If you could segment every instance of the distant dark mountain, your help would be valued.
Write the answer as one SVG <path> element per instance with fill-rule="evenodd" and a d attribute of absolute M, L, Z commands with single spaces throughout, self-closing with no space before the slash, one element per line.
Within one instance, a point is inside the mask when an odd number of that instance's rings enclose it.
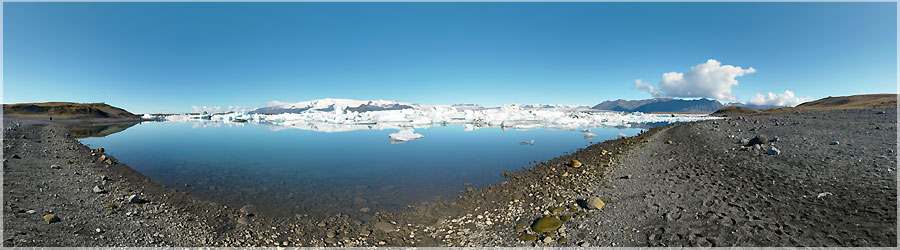
<path fill-rule="evenodd" d="M 674 99 L 668 98 L 653 98 L 655 99 L 635 100 L 625 100 L 621 99 L 613 101 L 605 101 L 595 106 L 591 108 L 593 109 L 620 111 L 631 112 L 640 106 L 652 103 L 666 101 L 670 101 Z"/>
<path fill-rule="evenodd" d="M 653 112 L 674 112 L 697 113 L 711 113 L 716 111 L 723 107 L 723 104 L 715 100 L 710 100 L 703 98 L 705 99 L 693 100 L 689 100 L 673 99 L 671 100 L 654 102 L 642 105 L 632 110 L 646 113 Z"/>
<path fill-rule="evenodd" d="M 272 114 L 293 113 L 300 113 L 304 111 L 308 110 L 312 107 L 296 108 L 273 107 L 261 107 L 263 108 L 258 108 L 247 113 L 252 114 Z"/>
<path fill-rule="evenodd" d="M 672 112 L 695 113 L 712 113 L 726 106 L 737 106 L 755 109 L 766 109 L 778 106 L 760 105 L 755 105 L 739 103 L 733 103 L 723 104 L 719 101 L 707 99 L 689 100 L 665 98 L 653 98 L 655 99 L 635 100 L 625 100 L 605 101 L 593 107 L 593 109 L 607 110 L 629 112 L 635 112 L 635 111 L 647 113 L 654 112 Z"/>
<path fill-rule="evenodd" d="M 400 104 L 373 105 L 367 104 L 363 104 L 357 107 L 350 107 L 346 108 L 347 111 L 362 112 L 374 111 L 389 110 L 396 110 L 409 109 L 413 108 L 412 106 Z"/>

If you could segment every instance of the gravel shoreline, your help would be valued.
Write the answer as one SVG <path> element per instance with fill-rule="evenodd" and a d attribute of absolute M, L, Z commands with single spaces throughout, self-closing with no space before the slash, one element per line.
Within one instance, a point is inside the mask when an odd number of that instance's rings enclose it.
<path fill-rule="evenodd" d="M 365 221 L 345 215 L 317 218 L 298 216 L 287 218 L 260 214 L 251 207 L 234 208 L 201 200 L 164 187 L 121 164 L 103 162 L 101 153 L 85 147 L 67 133 L 71 124 L 5 117 L 4 141 L 4 246 L 553 246 L 896 246 L 897 211 L 896 204 L 896 109 L 862 109 L 831 111 L 791 111 L 672 125 L 653 129 L 635 136 L 600 143 L 505 175 L 507 181 L 468 192 L 457 199 L 409 206 L 405 213 L 375 212 L 374 219 Z M 750 147 L 742 146 L 761 133 L 777 140 Z M 54 213 L 61 221 L 48 224 L 42 217 Z M 128 201 L 135 194 L 143 201 L 135 204 Z M 599 210 L 593 196 L 606 204 Z M 103 191 L 95 194 L 95 185 Z"/>

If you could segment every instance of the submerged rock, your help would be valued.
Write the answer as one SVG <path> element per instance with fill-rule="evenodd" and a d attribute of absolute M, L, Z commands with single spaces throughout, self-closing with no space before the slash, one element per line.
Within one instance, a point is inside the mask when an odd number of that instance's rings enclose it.
<path fill-rule="evenodd" d="M 245 215 L 248 216 L 254 216 L 256 213 L 256 206 L 252 205 L 245 205 L 240 208 L 239 211 L 240 212 Z"/>
<path fill-rule="evenodd" d="M 384 232 L 391 232 L 396 230 L 396 229 L 392 224 L 385 222 L 381 221 L 376 223 L 375 223 L 374 227 L 379 230 L 383 231 Z"/>
<path fill-rule="evenodd" d="M 557 230 L 562 224 L 561 220 L 554 216 L 548 216 L 537 220 L 531 227 L 535 232 L 540 233 L 552 231 Z"/>

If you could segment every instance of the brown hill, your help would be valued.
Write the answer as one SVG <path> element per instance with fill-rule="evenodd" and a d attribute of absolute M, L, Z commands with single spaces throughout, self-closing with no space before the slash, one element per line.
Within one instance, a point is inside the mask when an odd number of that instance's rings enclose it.
<path fill-rule="evenodd" d="M 102 103 L 82 103 L 60 102 L 48 102 L 44 103 L 30 103 L 8 104 L 3 104 L 4 116 L 29 117 L 49 117 L 85 119 L 92 118 L 135 118 L 137 116 L 123 109 L 115 107 Z"/>
<path fill-rule="evenodd" d="M 744 107 L 734 106 L 729 106 L 720 109 L 710 115 L 717 116 L 725 116 L 735 114 L 741 115 L 752 114 L 758 114 L 762 112 L 762 111 Z"/>
<path fill-rule="evenodd" d="M 892 108 L 897 107 L 897 94 L 868 94 L 866 95 L 859 95 L 835 97 L 829 97 L 813 101 L 802 103 L 795 107 L 773 108 L 760 111 L 736 106 L 731 106 L 722 108 L 712 114 L 719 116 L 737 115 L 756 114 L 770 112 L 777 112 L 807 110 L 831 110 L 848 109 L 871 108 Z"/>
<path fill-rule="evenodd" d="M 867 95 L 859 95 L 835 97 L 829 97 L 821 99 L 800 104 L 795 108 L 804 109 L 845 109 L 868 108 L 876 107 L 883 108 L 897 107 L 897 94 L 869 94 Z"/>

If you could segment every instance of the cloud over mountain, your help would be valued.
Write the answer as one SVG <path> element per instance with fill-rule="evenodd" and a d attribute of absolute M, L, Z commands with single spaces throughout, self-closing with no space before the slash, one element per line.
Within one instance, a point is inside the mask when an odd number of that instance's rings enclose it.
<path fill-rule="evenodd" d="M 710 58 L 707 62 L 694 66 L 687 73 L 673 72 L 664 73 L 661 80 L 657 86 L 653 86 L 646 82 L 640 79 L 635 79 L 635 86 L 640 90 L 645 91 L 651 94 L 655 97 L 700 97 L 717 99 L 722 100 L 734 101 L 738 98 L 732 94 L 732 87 L 737 86 L 738 82 L 735 78 L 748 74 L 755 73 L 755 69 L 751 67 L 747 69 L 730 65 L 722 65 L 722 63 Z"/>
<path fill-rule="evenodd" d="M 810 97 L 796 97 L 794 93 L 787 89 L 784 93 L 779 94 L 775 94 L 770 92 L 766 95 L 758 93 L 752 98 L 747 102 L 755 105 L 763 105 L 786 106 L 795 106 L 799 104 L 810 100 Z"/>

